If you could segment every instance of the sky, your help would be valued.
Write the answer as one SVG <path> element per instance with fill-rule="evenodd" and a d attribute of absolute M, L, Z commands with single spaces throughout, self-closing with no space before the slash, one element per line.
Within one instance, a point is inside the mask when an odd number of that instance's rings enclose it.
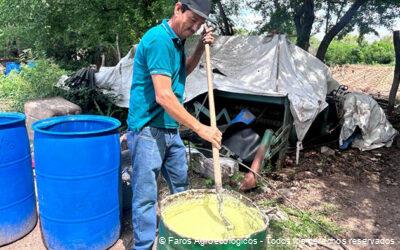
<path fill-rule="evenodd" d="M 239 16 L 235 22 L 238 27 L 242 27 L 248 30 L 252 31 L 256 29 L 258 23 L 262 22 L 262 18 L 261 15 L 255 12 L 249 8 L 245 6 L 242 7 Z M 383 38 L 392 34 L 393 30 L 400 30 L 400 17 L 393 22 L 392 30 L 387 29 L 387 28 L 382 26 L 377 28 L 377 32 L 379 33 L 379 37 L 374 34 L 369 34 L 364 37 L 368 42 L 372 42 Z M 315 35 L 319 40 L 322 40 L 325 34 L 324 29 Z M 316 15 L 324 16 L 324 13 L 316 13 Z M 357 35 L 358 31 L 355 31 L 350 34 Z"/>

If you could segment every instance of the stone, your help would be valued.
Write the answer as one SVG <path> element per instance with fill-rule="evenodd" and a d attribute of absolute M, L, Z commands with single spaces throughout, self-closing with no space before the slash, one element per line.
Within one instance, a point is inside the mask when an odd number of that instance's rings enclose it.
<path fill-rule="evenodd" d="M 305 152 L 304 155 L 306 158 L 312 157 L 318 154 L 314 151 L 308 151 L 310 152 Z"/>
<path fill-rule="evenodd" d="M 293 196 L 292 190 L 285 188 L 284 189 L 280 189 L 278 190 L 279 194 L 280 194 L 288 198 L 291 198 L 289 197 Z"/>
<path fill-rule="evenodd" d="M 120 138 L 121 151 L 127 150 L 128 148 L 127 141 L 127 137 L 126 133 L 125 133 L 121 135 Z"/>
<path fill-rule="evenodd" d="M 29 138 L 32 143 L 33 140 L 33 131 L 31 127 L 32 123 L 39 120 L 52 117 L 59 116 L 80 114 L 82 112 L 81 108 L 77 105 L 61 97 L 54 97 L 50 98 L 35 100 L 27 102 L 24 106 L 24 110 L 26 117 L 26 125 L 28 133 Z"/>
<path fill-rule="evenodd" d="M 187 147 L 186 150 L 187 158 L 191 161 L 190 164 L 194 172 L 198 173 L 204 177 L 209 178 L 214 178 L 214 172 L 213 159 L 205 157 L 201 152 L 194 148 L 191 148 L 190 155 Z M 231 158 L 225 157 L 220 157 L 220 161 L 221 173 L 223 179 L 227 179 L 232 176 L 239 171 L 239 164 Z"/>
<path fill-rule="evenodd" d="M 335 150 L 332 149 L 326 146 L 322 146 L 321 149 L 321 153 L 328 156 L 334 156 L 335 154 Z"/>
<path fill-rule="evenodd" d="M 284 212 L 282 210 L 278 209 L 278 210 L 275 215 L 277 216 L 275 217 L 279 219 L 277 220 L 286 221 L 289 219 L 288 215 Z"/>
<path fill-rule="evenodd" d="M 131 207 L 132 193 L 131 182 L 132 170 L 131 159 L 131 155 L 129 150 L 125 150 L 121 152 L 121 177 L 122 183 L 121 187 L 122 195 L 122 205 L 124 209 L 130 209 Z"/>
<path fill-rule="evenodd" d="M 274 208 L 269 210 L 267 213 L 268 216 L 270 220 L 281 221 L 287 221 L 289 218 L 287 214 L 283 211 L 278 208 L 279 207 L 274 207 Z"/>
<path fill-rule="evenodd" d="M 261 188 L 264 193 L 270 193 L 272 191 L 269 187 L 265 186 L 262 186 Z"/>
<path fill-rule="evenodd" d="M 297 174 L 297 179 L 303 180 L 302 179 L 314 178 L 315 176 L 315 174 L 310 171 L 303 171 L 305 172 L 301 172 Z"/>

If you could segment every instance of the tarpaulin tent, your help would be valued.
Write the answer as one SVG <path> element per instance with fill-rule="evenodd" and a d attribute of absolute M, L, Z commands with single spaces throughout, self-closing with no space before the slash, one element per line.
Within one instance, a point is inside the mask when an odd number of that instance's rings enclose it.
<path fill-rule="evenodd" d="M 290 107 L 294 120 L 294 124 L 299 142 L 297 147 L 301 148 L 301 143 L 311 125 L 317 116 L 327 105 L 325 100 L 328 89 L 328 82 L 333 81 L 328 67 L 317 58 L 290 42 L 285 35 L 269 36 L 241 36 L 217 37 L 216 41 L 212 48 L 212 61 L 213 69 L 217 69 L 222 74 L 214 74 L 214 89 L 230 92 L 266 96 L 288 96 L 290 103 Z M 114 69 L 104 69 L 95 75 L 99 86 L 108 86 L 115 90 L 121 97 L 117 105 L 124 107 L 129 107 L 129 92 L 132 76 L 132 60 L 133 52 L 122 59 Z M 195 97 L 207 91 L 207 84 L 205 66 L 201 63 L 187 79 L 185 95 L 185 102 L 189 101 Z M 194 43 L 189 42 L 186 46 L 189 52 L 194 49 Z"/>

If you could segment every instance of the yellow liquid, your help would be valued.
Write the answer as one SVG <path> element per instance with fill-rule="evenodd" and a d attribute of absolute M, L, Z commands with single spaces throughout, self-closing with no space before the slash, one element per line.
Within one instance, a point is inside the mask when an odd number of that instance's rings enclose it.
<path fill-rule="evenodd" d="M 162 212 L 164 223 L 171 229 L 183 237 L 202 240 L 221 240 L 235 238 L 242 238 L 260 230 L 265 227 L 265 223 L 259 212 L 256 208 L 250 207 L 234 197 L 223 195 L 223 201 L 222 212 L 229 224 L 233 226 L 230 230 L 223 220 L 218 209 L 218 203 L 216 194 L 207 194 L 173 203 L 164 208 Z"/>

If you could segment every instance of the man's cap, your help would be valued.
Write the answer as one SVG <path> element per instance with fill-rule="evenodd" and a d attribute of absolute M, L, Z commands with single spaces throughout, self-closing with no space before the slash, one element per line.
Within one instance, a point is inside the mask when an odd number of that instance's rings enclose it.
<path fill-rule="evenodd" d="M 211 10 L 210 1 L 208 0 L 183 0 L 179 1 L 183 4 L 185 4 L 190 10 L 206 19 L 208 19 L 208 15 L 210 14 L 210 8 Z"/>

